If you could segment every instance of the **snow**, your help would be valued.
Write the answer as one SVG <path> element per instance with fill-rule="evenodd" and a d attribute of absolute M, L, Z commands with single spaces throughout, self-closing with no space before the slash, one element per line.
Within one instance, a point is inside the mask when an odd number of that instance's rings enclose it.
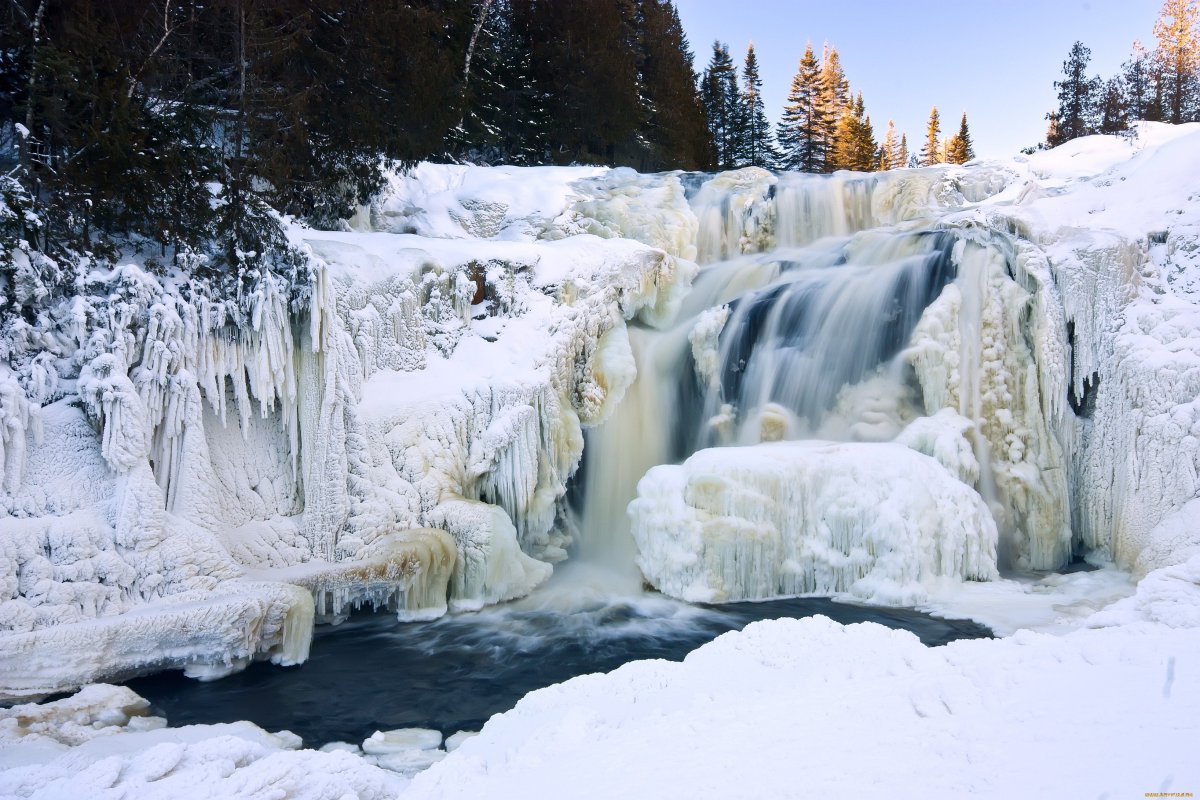
<path fill-rule="evenodd" d="M 995 564 L 996 527 L 981 497 L 932 458 L 896 444 L 835 443 L 804 441 L 698 451 L 680 466 L 656 466 L 640 481 L 637 500 L 630 504 L 633 535 L 639 550 L 638 564 L 649 581 L 666 594 L 693 602 L 724 602 L 810 594 L 846 593 L 857 599 L 910 606 L 927 600 L 925 583 L 944 576 L 980 581 L 998 577 Z"/>
<path fill-rule="evenodd" d="M 571 542 L 562 499 L 582 452 L 582 430 L 609 417 L 636 375 L 625 321 L 669 319 L 691 279 L 689 213 L 679 180 L 583 169 L 482 170 L 427 165 L 394 181 L 373 210 L 355 217 L 359 230 L 323 232 L 293 226 L 286 231 L 301 263 L 291 275 L 267 271 L 237 299 L 217 301 L 188 276 L 133 263 L 85 272 L 75 297 L 56 298 L 38 289 L 43 257 L 17 250 L 22 290 L 47 304 L 36 325 L 11 331 L 0 343 L 9 359 L 0 369 L 0 410 L 5 491 L 0 519 L 0 696 L 25 697 L 158 668 L 181 668 L 194 677 L 217 678 L 260 657 L 291 665 L 305 660 L 313 620 L 336 621 L 363 604 L 388 607 L 404 619 L 422 619 L 522 596 L 544 581 Z M 620 223 L 652 230 L 644 216 L 658 207 L 660 239 L 680 256 L 618 236 Z"/>
<path fill-rule="evenodd" d="M 635 791 L 654 797 L 877 797 L 882 798 L 1068 796 L 1138 796 L 1151 791 L 1193 791 L 1200 776 L 1194 753 L 1200 707 L 1200 685 L 1183 677 L 1200 669 L 1200 640 L 1194 631 L 1168 628 L 1084 630 L 1059 637 L 1025 631 L 1005 640 L 968 640 L 928 649 L 912 635 L 870 623 L 842 626 L 823 617 L 753 623 L 742 632 L 727 634 L 691 653 L 683 663 L 647 661 L 630 663 L 608 674 L 585 676 L 529 694 L 512 710 L 491 719 L 481 733 L 415 778 L 403 798 L 546 797 L 607 798 Z M 1200 600 L 1192 583 L 1190 602 Z"/>
<path fill-rule="evenodd" d="M 403 777 L 367 764 L 362 758 L 345 752 L 329 753 L 294 749 L 295 737 L 288 733 L 271 734 L 247 722 L 205 726 L 199 725 L 140 732 L 123 732 L 97 738 L 64 751 L 35 750 L 19 744 L 21 759 L 0 773 L 0 796 L 44 800 L 104 796 L 172 799 L 179 798 L 295 798 L 299 800 L 382 800 L 396 797 L 407 783 Z M 0 760 L 10 752 L 0 749 Z"/>
<path fill-rule="evenodd" d="M 235 301 L 216 301 L 180 274 L 158 274 L 135 263 L 82 272 L 73 298 L 50 296 L 40 276 L 57 265 L 18 248 L 14 292 L 43 304 L 37 318 L 2 332 L 0 375 L 0 696 L 19 700 L 143 670 L 178 668 L 212 679 L 262 657 L 290 665 L 305 659 L 314 620 L 336 620 L 366 602 L 418 619 L 524 596 L 546 579 L 575 536 L 563 502 L 589 426 L 603 458 L 627 450 L 636 473 L 613 476 L 594 519 L 618 520 L 632 484 L 647 467 L 632 513 L 641 571 L 664 591 L 699 601 L 822 591 L 984 620 L 1007 638 L 926 649 L 908 634 L 817 619 L 760 623 L 703 647 L 681 664 L 642 662 L 540 691 L 444 750 L 388 743 L 377 753 L 295 751 L 295 737 L 238 725 L 167 729 L 139 714 L 136 700 L 95 690 L 69 698 L 71 712 L 21 710 L 0 718 L 0 795 L 395 797 L 418 771 L 405 797 L 652 794 L 662 796 L 1117 796 L 1194 788 L 1200 668 L 1200 266 L 1200 125 L 1140 125 L 1134 138 L 1091 137 L 1011 162 L 816 178 L 743 170 L 711 178 L 575 168 L 514 169 L 426 165 L 396 178 L 340 232 L 288 229 L 304 263 L 292 274 L 267 273 Z M 707 407 L 703 424 L 746 434 L 667 466 L 682 381 L 718 395 L 739 295 L 793 281 L 792 269 L 831 270 L 932 237 L 946 244 L 954 279 L 921 305 L 897 352 L 855 374 L 808 418 L 776 397 Z M 1079 551 L 1104 569 L 1056 574 Z M 815 434 L 838 442 L 774 441 Z"/>

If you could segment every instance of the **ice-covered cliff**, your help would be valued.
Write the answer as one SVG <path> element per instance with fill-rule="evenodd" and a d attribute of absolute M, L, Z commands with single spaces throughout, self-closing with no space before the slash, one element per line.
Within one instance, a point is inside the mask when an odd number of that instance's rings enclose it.
<path fill-rule="evenodd" d="M 547 170 L 535 181 L 537 208 L 488 199 L 488 193 L 520 185 L 522 171 L 435 169 L 454 212 L 421 236 L 398 232 L 413 193 L 401 178 L 361 229 L 327 233 L 293 226 L 289 234 L 303 266 L 294 276 L 265 273 L 242 298 L 212 302 L 185 273 L 132 263 L 84 272 L 70 296 L 37 295 L 38 274 L 55 265 L 19 249 L 12 256 L 29 264 L 19 287 L 38 313 L 5 333 L 0 378 L 4 489 L 0 522 L 0 696 L 32 695 L 155 668 L 180 667 L 199 677 L 215 677 L 258 657 L 289 665 L 305 659 L 314 618 L 335 619 L 361 603 L 387 605 L 406 617 L 423 617 L 520 596 L 546 578 L 570 541 L 561 500 L 583 448 L 582 428 L 604 420 L 634 377 L 625 320 L 665 320 L 695 270 L 690 261 L 633 241 L 587 234 L 606 210 L 615 193 L 586 170 Z M 655 181 L 642 207 L 670 214 L 684 198 L 679 183 Z M 407 181 L 428 191 L 435 181 L 420 173 Z M 474 194 L 462 182 L 487 176 Z"/>

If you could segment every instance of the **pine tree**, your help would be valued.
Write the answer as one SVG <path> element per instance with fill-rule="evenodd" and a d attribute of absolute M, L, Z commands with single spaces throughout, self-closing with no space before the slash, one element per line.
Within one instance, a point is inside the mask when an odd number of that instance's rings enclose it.
<path fill-rule="evenodd" d="M 898 159 L 898 148 L 899 144 L 896 138 L 896 132 L 893 120 L 889 119 L 883 142 L 879 149 L 878 170 L 885 171 L 899 167 L 904 165 Z"/>
<path fill-rule="evenodd" d="M 902 133 L 899 145 L 894 162 L 898 168 L 907 168 L 913 166 L 911 162 L 911 158 L 908 147 L 906 133 Z"/>
<path fill-rule="evenodd" d="M 861 91 L 844 112 L 838 126 L 831 169 L 841 169 L 866 172 L 875 169 L 877 162 L 874 135 L 870 121 L 866 114 Z"/>
<path fill-rule="evenodd" d="M 1154 34 L 1158 42 L 1155 58 L 1161 72 L 1164 91 L 1164 117 L 1166 121 L 1177 124 L 1198 118 L 1200 101 L 1197 96 L 1200 79 L 1200 7 L 1195 0 L 1165 0 L 1162 9 L 1154 27 Z"/>
<path fill-rule="evenodd" d="M 1088 77 L 1086 73 L 1091 54 L 1090 49 L 1077 40 L 1073 45 L 1063 66 L 1063 80 L 1053 83 L 1058 92 L 1059 105 L 1053 117 L 1046 115 L 1051 124 L 1046 144 L 1053 147 L 1076 138 L 1094 133 L 1096 97 L 1099 92 L 1100 81 L 1098 77 Z"/>
<path fill-rule="evenodd" d="M 696 86 L 696 77 L 692 68 L 692 56 L 676 8 L 670 0 L 640 0 L 638 20 L 638 38 L 641 61 L 642 91 L 647 107 L 646 123 L 643 134 L 648 150 L 639 166 L 644 172 L 671 169 L 706 169 L 712 166 L 712 141 Z"/>
<path fill-rule="evenodd" d="M 761 92 L 762 82 L 759 72 L 757 57 L 752 42 L 748 47 L 743 67 L 743 84 L 742 97 L 745 126 L 741 152 L 738 159 L 741 164 L 762 167 L 769 167 L 773 165 L 777 155 L 771 141 L 771 130 L 765 114 L 765 107 Z"/>
<path fill-rule="evenodd" d="M 825 170 L 829 141 L 825 108 L 822 102 L 823 84 L 820 67 L 815 57 L 811 43 L 808 43 L 792 82 L 782 117 L 777 128 L 777 140 L 780 153 L 780 166 L 784 169 L 814 173 Z"/>
<path fill-rule="evenodd" d="M 1105 134 L 1120 134 L 1126 131 L 1129 126 L 1128 113 L 1124 85 L 1123 81 L 1119 75 L 1104 83 L 1100 93 L 1099 102 L 1099 116 L 1098 133 Z"/>
<path fill-rule="evenodd" d="M 726 45 L 716 40 L 713 45 L 713 52 L 702 79 L 700 96 L 707 115 L 709 129 L 715 146 L 717 167 L 723 170 L 737 167 L 739 154 L 744 149 L 742 143 L 745 126 L 740 92 L 738 88 L 737 72 Z"/>
<path fill-rule="evenodd" d="M 847 80 L 836 48 L 826 43 L 823 52 L 820 76 L 820 92 L 819 101 L 822 111 L 824 128 L 823 133 L 827 150 L 831 155 L 824 167 L 824 172 L 840 168 L 832 156 L 836 149 L 842 118 L 851 107 L 852 101 Z"/>
<path fill-rule="evenodd" d="M 931 166 L 940 163 L 941 134 L 939 113 L 935 104 L 932 108 L 927 128 L 927 133 L 925 145 L 921 152 L 920 161 L 920 166 Z"/>
<path fill-rule="evenodd" d="M 1131 58 L 1122 65 L 1122 77 L 1124 84 L 1128 116 L 1133 120 L 1162 121 L 1161 90 L 1161 75 L 1158 66 L 1153 58 L 1138 41 L 1134 41 Z"/>
<path fill-rule="evenodd" d="M 962 116 L 959 131 L 948 142 L 946 159 L 947 163 L 963 164 L 975 157 L 972 140 L 969 130 L 966 112 Z"/>

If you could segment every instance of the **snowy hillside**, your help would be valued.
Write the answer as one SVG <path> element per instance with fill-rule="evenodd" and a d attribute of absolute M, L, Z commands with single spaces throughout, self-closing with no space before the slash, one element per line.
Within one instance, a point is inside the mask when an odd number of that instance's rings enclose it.
<path fill-rule="evenodd" d="M 577 538 L 623 553 L 659 591 L 694 602 L 757 599 L 816 592 L 975 616 L 1014 636 L 927 649 L 909 636 L 873 625 L 843 627 L 821 618 L 758 624 L 699 649 L 682 664 L 645 661 L 536 692 L 415 778 L 404 796 L 835 796 L 845 774 L 859 775 L 860 796 L 1118 794 L 1195 789 L 1200 644 L 1200 125 L 1142 125 L 1137 138 L 1089 137 L 1015 161 L 817 178 L 749 169 L 718 175 L 640 175 L 628 170 L 422 167 L 392 183 L 339 232 L 290 230 L 309 263 L 302 291 L 265 281 L 236 318 L 190 300 L 186 282 L 132 265 L 87 276 L 78 294 L 5 336 L 0 383 L 5 491 L 0 520 L 0 695 L 16 699 L 167 666 L 214 678 L 259 657 L 290 665 L 306 658 L 313 624 L 370 602 L 416 619 L 518 598 L 541 584 Z M 109 697 L 89 713 L 114 745 L 66 741 L 60 721 L 0 720 L 0 734 L 14 741 L 0 794 L 68 796 L 123 786 L 166 796 L 223 752 L 236 753 L 236 793 L 282 788 L 287 797 L 392 796 L 404 782 L 341 753 L 281 752 L 294 743 L 256 729 L 147 731 Z M 567 484 L 580 465 L 586 427 L 589 459 L 602 452 L 608 474 L 588 463 L 580 513 L 566 509 Z M 301 769 L 339 776 L 306 794 L 283 783 Z M 1055 574 L 1080 556 L 1107 568 L 1094 573 Z"/>

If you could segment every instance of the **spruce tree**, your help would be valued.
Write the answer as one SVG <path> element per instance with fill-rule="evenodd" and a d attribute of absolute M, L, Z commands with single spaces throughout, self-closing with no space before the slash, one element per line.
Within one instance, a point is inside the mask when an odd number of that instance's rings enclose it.
<path fill-rule="evenodd" d="M 643 135 L 648 150 L 639 166 L 644 172 L 671 169 L 707 169 L 712 167 L 712 141 L 696 86 L 696 77 L 692 68 L 692 55 L 675 6 L 670 0 L 639 0 L 638 39 L 641 62 L 642 91 L 647 107 L 646 123 Z"/>
<path fill-rule="evenodd" d="M 773 166 L 776 155 L 771 139 L 771 130 L 765 114 L 765 107 L 761 92 L 762 82 L 759 72 L 757 57 L 752 42 L 748 47 L 743 67 L 743 84 L 742 97 L 745 125 L 741 152 L 738 159 L 741 164 L 767 168 Z"/>
<path fill-rule="evenodd" d="M 737 72 L 726 45 L 716 40 L 713 45 L 713 52 L 702 79 L 700 96 L 706 113 L 715 149 L 717 168 L 723 170 L 737 167 L 739 155 L 744 149 L 743 140 L 745 126 L 743 116 L 743 107 L 737 79 Z"/>
<path fill-rule="evenodd" d="M 893 120 L 889 119 L 883 142 L 879 148 L 878 169 L 884 171 L 904 166 L 898 156 L 899 143 L 896 138 L 896 132 Z"/>
<path fill-rule="evenodd" d="M 828 125 L 822 100 L 823 86 L 820 67 L 815 57 L 811 43 L 808 43 L 793 79 L 781 120 L 777 128 L 777 140 L 780 153 L 780 168 L 814 173 L 825 171 L 828 145 Z"/>
<path fill-rule="evenodd" d="M 838 126 L 831 169 L 841 169 L 865 172 L 873 170 L 876 165 L 876 146 L 870 121 L 866 114 L 861 91 L 844 112 Z"/>
<path fill-rule="evenodd" d="M 638 164 L 645 149 L 639 135 L 645 125 L 645 107 L 640 96 L 635 7 L 624 0 L 579 0 L 569 3 L 511 0 L 519 24 L 530 47 L 534 83 L 543 93 L 549 122 L 547 134 L 553 161 L 564 164 L 576 163 L 630 165 Z"/>
<path fill-rule="evenodd" d="M 852 99 L 850 95 L 849 86 L 836 48 L 826 43 L 823 53 L 820 77 L 820 103 L 822 110 L 824 128 L 823 135 L 826 142 L 827 152 L 832 155 L 836 150 L 838 138 L 843 116 L 851 109 Z M 830 157 L 824 167 L 825 172 L 839 168 L 834 157 Z"/>
<path fill-rule="evenodd" d="M 913 166 L 908 146 L 906 133 L 902 133 L 899 146 L 896 154 L 895 165 L 899 168 L 907 168 Z"/>
<path fill-rule="evenodd" d="M 464 118 L 451 134 L 450 149 L 459 158 L 476 163 L 505 163 L 522 164 L 539 163 L 546 155 L 546 112 L 533 80 L 528 44 L 517 28 L 509 0 L 490 0 L 489 4 L 480 6 L 480 14 L 487 12 L 480 20 L 468 78 L 464 87 Z"/>
<path fill-rule="evenodd" d="M 1093 133 L 1095 129 L 1096 96 L 1099 92 L 1100 82 L 1099 77 L 1088 77 L 1087 72 L 1091 51 L 1081 42 L 1075 41 L 1063 66 L 1063 80 L 1053 83 L 1058 92 L 1059 104 L 1053 118 L 1046 116 L 1052 122 L 1046 144 L 1053 147 L 1076 138 Z"/>
<path fill-rule="evenodd" d="M 1123 64 L 1122 71 L 1128 116 L 1133 120 L 1162 121 L 1161 93 L 1161 74 L 1154 59 L 1139 42 L 1135 41 L 1130 59 Z"/>
<path fill-rule="evenodd" d="M 947 162 L 957 164 L 963 164 L 975 157 L 972 141 L 968 125 L 966 112 L 964 112 L 961 119 L 959 131 L 952 137 L 947 147 Z"/>
<path fill-rule="evenodd" d="M 1200 7 L 1195 0 L 1164 0 L 1162 9 L 1154 27 L 1154 34 L 1159 44 L 1154 55 L 1161 72 L 1164 94 L 1164 121 L 1176 124 L 1200 118 L 1200 100 L 1197 96 L 1200 79 Z"/>
<path fill-rule="evenodd" d="M 921 152 L 920 161 L 920 166 L 931 166 L 940 163 L 941 134 L 939 113 L 936 105 L 932 107 L 928 124 L 925 144 Z"/>
<path fill-rule="evenodd" d="M 1102 87 L 1099 100 L 1099 119 L 1097 132 L 1103 134 L 1120 134 L 1126 131 L 1129 126 L 1127 106 L 1124 85 L 1120 75 L 1105 82 Z"/>

